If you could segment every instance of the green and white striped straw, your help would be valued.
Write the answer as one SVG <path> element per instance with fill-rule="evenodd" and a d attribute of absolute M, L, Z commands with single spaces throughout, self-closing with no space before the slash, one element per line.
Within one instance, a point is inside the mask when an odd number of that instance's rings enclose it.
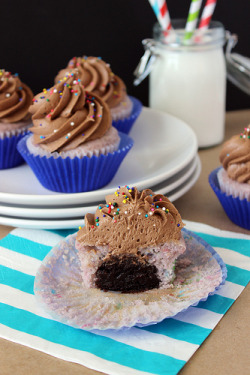
<path fill-rule="evenodd" d="M 201 6 L 202 0 L 192 0 L 190 6 L 189 12 L 185 29 L 184 42 L 186 44 L 190 43 L 197 24 L 199 14 Z"/>

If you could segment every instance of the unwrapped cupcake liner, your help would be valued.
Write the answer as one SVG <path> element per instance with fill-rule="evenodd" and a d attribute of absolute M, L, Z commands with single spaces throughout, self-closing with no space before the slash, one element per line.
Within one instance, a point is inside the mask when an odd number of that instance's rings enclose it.
<path fill-rule="evenodd" d="M 71 326 L 87 330 L 99 329 L 99 330 L 128 328 L 134 326 L 145 326 L 154 324 L 185 310 L 192 305 L 197 305 L 200 301 L 204 301 L 224 284 L 227 274 L 226 266 L 220 257 L 210 245 L 193 233 L 183 229 L 183 234 L 186 245 L 186 251 L 178 258 L 175 269 L 176 275 L 174 282 L 167 287 L 136 293 L 105 292 L 96 288 L 84 288 L 82 281 L 80 263 L 75 245 L 76 233 L 67 237 L 51 250 L 42 263 L 35 278 L 34 291 L 38 302 L 46 312 L 50 314 L 53 318 Z"/>
<path fill-rule="evenodd" d="M 6 132 L 2 135 L 0 137 L 0 169 L 6 169 L 15 167 L 24 163 L 24 159 L 23 158 L 20 154 L 17 149 L 17 145 L 20 140 L 26 135 L 28 134 L 28 130 L 14 130 L 16 131 L 6 133 Z"/>
<path fill-rule="evenodd" d="M 129 134 L 130 130 L 131 130 L 133 125 L 140 114 L 142 110 L 142 103 L 137 99 L 131 96 L 129 96 L 129 97 L 132 102 L 133 106 L 131 114 L 126 118 L 118 120 L 113 120 L 112 122 L 112 126 L 113 126 L 120 132 L 122 132 L 126 134 Z"/>
<path fill-rule="evenodd" d="M 247 199 L 241 199 L 232 195 L 227 195 L 226 193 L 222 192 L 218 181 L 217 174 L 221 167 L 219 167 L 210 173 L 209 177 L 209 181 L 210 185 L 214 191 L 220 202 L 225 212 L 231 221 L 237 225 L 246 229 L 250 230 L 250 202 L 247 201 Z"/>
<path fill-rule="evenodd" d="M 34 155 L 29 152 L 26 143 L 28 137 L 24 137 L 18 144 L 18 150 L 31 168 L 39 181 L 44 187 L 50 190 L 65 193 L 74 193 L 92 191 L 100 188 L 106 185 L 112 180 L 124 158 L 133 145 L 133 140 L 128 136 L 121 133 L 119 135 L 121 139 L 119 147 L 117 151 L 103 155 L 88 157 L 87 156 L 80 158 L 76 157 L 72 159 L 68 157 L 63 159 L 64 158 L 58 157 L 58 158 Z"/>

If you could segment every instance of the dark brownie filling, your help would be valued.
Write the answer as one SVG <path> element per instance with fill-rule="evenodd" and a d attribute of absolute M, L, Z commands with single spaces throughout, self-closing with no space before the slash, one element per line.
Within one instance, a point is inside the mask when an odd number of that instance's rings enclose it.
<path fill-rule="evenodd" d="M 100 289 L 106 291 L 118 291 L 126 293 L 141 292 L 159 287 L 160 280 L 157 276 L 157 270 L 155 266 L 148 264 L 145 260 L 134 255 L 127 254 L 121 257 L 115 256 L 111 256 L 99 266 L 96 272 L 96 286 Z"/>

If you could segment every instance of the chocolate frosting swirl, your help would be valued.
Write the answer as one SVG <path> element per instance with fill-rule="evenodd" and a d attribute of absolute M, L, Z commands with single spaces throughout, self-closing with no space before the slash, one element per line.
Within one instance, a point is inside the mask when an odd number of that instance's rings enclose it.
<path fill-rule="evenodd" d="M 28 86 L 21 82 L 17 74 L 13 75 L 11 73 L 4 70 L 0 70 L 0 122 L 5 123 L 14 123 L 28 120 L 30 117 L 28 110 L 32 102 L 33 94 L 31 90 Z"/>
<path fill-rule="evenodd" d="M 70 60 L 66 69 L 61 70 L 55 78 L 55 83 L 67 74 L 72 72 L 72 69 L 78 68 L 79 76 L 84 87 L 88 91 L 90 91 L 99 96 L 107 103 L 110 108 L 116 107 L 119 104 L 125 99 L 126 95 L 126 87 L 122 79 L 115 75 L 110 69 L 110 65 L 105 62 L 100 58 L 94 57 L 75 57 Z"/>
<path fill-rule="evenodd" d="M 246 183 L 250 184 L 250 124 L 240 135 L 236 135 L 224 143 L 222 150 L 220 154 L 220 160 L 229 177 L 241 183 Z"/>
<path fill-rule="evenodd" d="M 155 194 L 149 189 L 139 192 L 136 187 L 129 188 L 128 186 L 118 189 L 114 194 L 106 196 L 106 205 L 100 204 L 97 209 L 95 214 L 87 214 L 85 217 L 85 226 L 77 233 L 77 241 L 88 246 L 109 246 L 109 254 L 121 254 L 126 253 L 137 254 L 138 249 L 156 245 L 162 244 L 169 240 L 178 241 L 181 237 L 181 229 L 183 225 L 181 217 L 177 210 L 166 196 L 159 194 Z"/>
<path fill-rule="evenodd" d="M 38 94 L 33 100 L 33 104 L 30 109 L 34 126 L 30 129 L 34 134 L 34 143 L 39 145 L 50 152 L 72 150 L 88 141 L 102 137 L 111 127 L 111 118 L 110 111 L 106 103 L 99 97 L 91 93 L 84 90 L 77 72 L 73 71 L 49 90 L 44 89 L 43 93 Z"/>

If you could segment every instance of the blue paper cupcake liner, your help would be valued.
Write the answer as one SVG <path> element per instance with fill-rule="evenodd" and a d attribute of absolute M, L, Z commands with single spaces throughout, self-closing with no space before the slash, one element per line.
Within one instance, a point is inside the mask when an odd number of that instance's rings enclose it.
<path fill-rule="evenodd" d="M 31 168 L 39 181 L 44 187 L 50 190 L 65 193 L 74 193 L 92 191 L 100 188 L 106 185 L 112 180 L 124 158 L 133 145 L 133 140 L 125 134 L 119 133 L 121 139 L 119 147 L 117 151 L 103 155 L 88 157 L 86 156 L 82 158 L 75 157 L 74 160 L 68 157 L 64 159 L 60 157 L 56 158 L 52 156 L 48 158 L 45 156 L 36 156 L 30 153 L 27 147 L 26 143 L 28 136 L 23 138 L 18 144 L 18 149 L 21 154 L 27 163 Z"/>
<path fill-rule="evenodd" d="M 209 182 L 211 186 L 218 198 L 225 212 L 231 221 L 237 225 L 246 229 L 250 230 L 250 202 L 247 201 L 247 199 L 242 199 L 242 200 L 237 197 L 233 197 L 232 195 L 226 195 L 226 193 L 222 192 L 220 188 L 217 176 L 218 172 L 221 166 L 210 173 L 209 178 Z"/>
<path fill-rule="evenodd" d="M 28 134 L 27 132 L 19 134 L 8 137 L 4 137 L 2 140 L 0 137 L 0 169 L 6 169 L 15 167 L 25 162 L 24 161 L 24 160 L 20 154 L 17 149 L 17 145 L 20 140 L 26 135 Z"/>
<path fill-rule="evenodd" d="M 129 96 L 130 100 L 132 101 L 133 105 L 132 111 L 129 117 L 115 121 L 114 119 L 112 122 L 112 126 L 113 126 L 120 132 L 122 132 L 128 135 L 134 123 L 140 114 L 142 110 L 142 103 L 137 99 L 131 96 Z"/>

